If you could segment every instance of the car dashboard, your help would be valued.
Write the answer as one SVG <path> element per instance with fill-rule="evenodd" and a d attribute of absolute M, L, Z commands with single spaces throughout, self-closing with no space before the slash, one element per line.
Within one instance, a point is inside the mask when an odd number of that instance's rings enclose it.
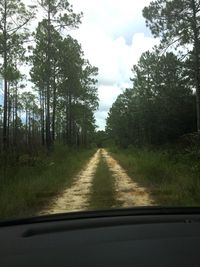
<path fill-rule="evenodd" d="M 199 251 L 200 243 L 200 209 L 178 209 L 144 208 L 142 209 L 134 209 L 73 213 L 39 217 L 0 223 L 0 239 L 1 243 L 0 258 L 0 266 L 88 266 L 154 266 L 200 266 L 200 255 Z"/>

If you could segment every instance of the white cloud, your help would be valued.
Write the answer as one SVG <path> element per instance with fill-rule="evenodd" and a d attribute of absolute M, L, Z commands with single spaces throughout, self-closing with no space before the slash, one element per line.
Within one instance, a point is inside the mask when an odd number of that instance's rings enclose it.
<path fill-rule="evenodd" d="M 116 99 L 119 94 L 126 88 L 131 87 L 130 77 L 132 76 L 131 69 L 134 63 L 136 64 L 142 52 L 146 51 L 155 45 L 158 41 L 155 40 L 149 37 L 145 37 L 143 33 L 135 34 L 132 39 L 132 45 L 130 46 L 127 45 L 123 37 L 111 42 L 111 46 L 107 47 L 108 51 L 106 56 L 102 55 L 96 56 L 96 59 L 99 64 L 99 86 L 98 90 L 100 102 L 99 110 L 95 113 L 96 117 L 97 123 L 100 129 L 104 129 L 105 125 L 105 119 L 111 106 Z M 107 66 L 103 66 L 106 62 Z M 102 64 L 100 64 L 102 59 L 103 59 Z"/>
<path fill-rule="evenodd" d="M 70 3 L 72 3 L 74 7 L 75 11 L 83 11 L 84 15 L 83 21 L 83 25 L 89 24 L 90 25 L 100 26 L 107 34 L 112 35 L 116 35 L 116 33 L 123 32 L 130 28 L 134 29 L 138 24 L 144 25 L 144 20 L 140 18 L 142 18 L 142 11 L 143 7 L 149 4 L 151 0 L 126 0 L 122 1 L 110 0 L 86 0 L 82 1 L 78 0 L 71 0 Z"/>
<path fill-rule="evenodd" d="M 97 123 L 100 129 L 104 129 L 105 125 L 105 119 L 110 108 L 117 97 L 124 89 L 130 86 L 131 69 L 134 64 L 136 64 L 141 54 L 150 49 L 159 42 L 153 38 L 145 25 L 145 21 L 142 15 L 142 9 L 149 4 L 152 0 L 125 0 L 121 1 L 115 0 L 68 0 L 73 6 L 75 12 L 79 12 L 83 11 L 84 15 L 79 29 L 68 32 L 81 43 L 86 58 L 88 58 L 93 65 L 99 68 L 99 74 L 98 78 L 99 82 L 98 90 L 100 102 L 99 110 L 95 115 Z M 22 0 L 28 3 L 36 3 L 38 0 Z M 40 13 L 38 19 L 42 16 Z"/>
<path fill-rule="evenodd" d="M 85 57 L 89 59 L 91 63 L 99 68 L 99 86 L 98 90 L 100 102 L 99 110 L 95 115 L 97 123 L 100 129 L 104 129 L 105 125 L 105 119 L 110 108 L 122 90 L 130 86 L 131 69 L 134 64 L 136 64 L 142 53 L 150 49 L 158 43 L 149 33 L 145 26 L 144 20 L 142 16 L 142 10 L 144 6 L 149 4 L 151 0 L 142 0 L 138 1 L 130 0 L 119 1 L 113 0 L 100 0 L 96 1 L 92 0 L 86 0 L 82 1 L 78 0 L 71 0 L 75 11 L 83 11 L 84 15 L 82 22 L 82 24 L 78 30 L 70 32 L 72 35 L 79 40 L 85 53 Z"/>
<path fill-rule="evenodd" d="M 108 112 L 112 104 L 116 99 L 117 97 L 122 91 L 119 86 L 115 85 L 100 85 L 98 89 L 98 92 L 100 101 L 99 110 L 95 113 L 96 121 L 97 126 L 98 124 L 99 129 L 104 129 L 106 121 L 105 120 L 108 114 Z"/>

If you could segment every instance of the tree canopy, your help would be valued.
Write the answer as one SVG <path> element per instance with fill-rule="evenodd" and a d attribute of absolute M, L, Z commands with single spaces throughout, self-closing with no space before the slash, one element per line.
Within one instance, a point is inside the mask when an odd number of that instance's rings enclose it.
<path fill-rule="evenodd" d="M 195 130 L 195 97 L 188 80 L 184 74 L 184 64 L 172 53 L 160 56 L 157 50 L 151 53 L 147 52 L 142 55 L 137 65 L 132 68 L 133 76 L 132 80 L 133 87 L 124 91 L 117 99 L 110 110 L 107 120 L 107 130 L 111 137 L 115 139 L 117 144 L 125 147 L 130 144 L 141 145 L 157 145 L 175 141 L 179 137 L 184 134 L 189 133 Z"/>
<path fill-rule="evenodd" d="M 85 58 L 80 44 L 66 32 L 72 29 L 77 29 L 81 22 L 82 13 L 78 14 L 74 13 L 73 8 L 67 0 L 39 0 L 37 6 L 25 6 L 22 1 L 4 0 L 0 4 L 0 55 L 2 62 L 0 68 L 0 72 L 3 78 L 4 90 L 4 104 L 1 109 L 0 124 L 0 131 L 2 139 L 0 141 L 0 151 L 11 149 L 18 151 L 20 146 L 21 149 L 31 153 L 41 146 L 47 147 L 47 152 L 52 148 L 55 142 L 61 142 L 69 145 L 82 146 L 87 146 L 93 138 L 95 130 L 94 112 L 98 107 L 97 86 L 97 81 L 98 69 L 90 64 L 90 62 Z M 42 19 L 33 33 L 27 27 L 30 21 L 36 19 L 34 16 L 36 9 L 43 13 Z M 32 83 L 32 89 L 26 89 L 27 80 L 20 72 L 20 65 L 28 65 L 30 69 L 30 80 Z M 31 37 L 32 43 L 30 43 L 29 37 Z"/>

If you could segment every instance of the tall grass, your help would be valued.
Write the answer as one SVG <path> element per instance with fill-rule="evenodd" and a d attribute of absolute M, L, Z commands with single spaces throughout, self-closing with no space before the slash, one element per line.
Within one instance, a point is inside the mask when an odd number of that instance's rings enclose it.
<path fill-rule="evenodd" d="M 90 200 L 90 205 L 89 209 L 93 210 L 102 209 L 109 209 L 115 206 L 116 206 L 116 202 L 114 194 L 114 180 L 106 162 L 104 158 L 101 157 L 97 170 L 94 177 Z"/>
<path fill-rule="evenodd" d="M 156 201 L 158 205 L 169 206 L 200 206 L 200 162 L 196 160 L 197 155 L 193 153 L 180 154 L 175 151 L 152 151 L 143 149 L 141 150 L 132 148 L 124 150 L 120 150 L 115 148 L 116 149 L 110 149 L 113 155 L 127 171 L 131 178 L 144 186 L 148 187 Z"/>
<path fill-rule="evenodd" d="M 50 200 L 60 192 L 64 188 L 70 185 L 75 174 L 79 171 L 94 152 L 94 150 L 77 150 L 62 146 L 57 146 L 52 154 L 48 157 L 42 154 L 36 158 L 29 160 L 27 155 L 23 155 L 18 165 L 8 167 L 5 169 L 0 169 L 0 219 L 33 216 L 40 210 L 49 204 Z"/>

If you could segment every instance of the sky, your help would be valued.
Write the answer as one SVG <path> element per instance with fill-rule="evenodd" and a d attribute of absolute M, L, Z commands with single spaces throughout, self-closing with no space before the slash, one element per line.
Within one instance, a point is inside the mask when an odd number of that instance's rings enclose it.
<path fill-rule="evenodd" d="M 123 92 L 124 89 L 131 87 L 130 77 L 132 77 L 131 69 L 133 65 L 137 63 L 142 53 L 153 48 L 154 45 L 158 44 L 158 40 L 154 39 L 149 30 L 145 24 L 145 20 L 142 15 L 143 8 L 149 4 L 151 0 L 95 0 L 71 0 L 70 2 L 73 6 L 74 11 L 78 12 L 82 11 L 84 15 L 79 29 L 69 32 L 74 37 L 81 43 L 85 56 L 89 60 L 91 64 L 99 68 L 98 82 L 99 110 L 95 113 L 96 123 L 99 130 L 105 130 L 106 118 L 109 110 L 119 94 Z"/>
<path fill-rule="evenodd" d="M 160 41 L 153 38 L 150 31 L 145 24 L 145 20 L 142 15 L 142 11 L 145 6 L 148 6 L 151 0 L 69 0 L 69 3 L 72 4 L 74 12 L 83 12 L 82 24 L 75 30 L 70 30 L 68 33 L 78 40 L 81 44 L 86 58 L 90 61 L 91 64 L 99 69 L 98 84 L 99 110 L 95 112 L 96 124 L 99 130 L 105 130 L 106 120 L 109 110 L 119 94 L 120 94 L 127 88 L 131 87 L 130 77 L 132 77 L 131 69 L 135 63 L 136 65 L 142 53 L 153 48 Z M 22 0 L 27 4 L 31 4 L 36 3 L 36 0 Z M 38 21 L 35 19 L 33 28 L 37 26 Z M 38 14 L 38 20 L 41 19 L 40 14 Z"/>

